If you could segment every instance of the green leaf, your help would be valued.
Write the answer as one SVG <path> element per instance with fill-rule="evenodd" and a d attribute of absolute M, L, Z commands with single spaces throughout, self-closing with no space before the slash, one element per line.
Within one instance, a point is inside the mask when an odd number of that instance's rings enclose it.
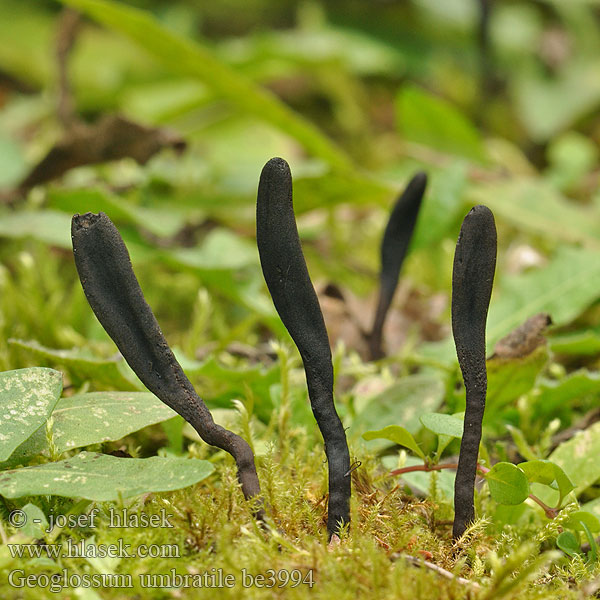
<path fill-rule="evenodd" d="M 92 392 L 60 399 L 52 413 L 53 421 L 52 431 L 53 441 L 59 453 L 88 445 L 118 440 L 147 426 L 170 419 L 178 414 L 149 392 Z M 9 464 L 16 464 L 31 456 L 48 449 L 45 427 L 42 427 L 16 450 L 9 460 Z"/>
<path fill-rule="evenodd" d="M 56 247 L 72 250 L 71 237 L 70 238 L 71 216 L 58 211 L 38 209 L 34 211 L 23 211 L 3 213 L 0 219 L 0 237 L 17 239 L 26 238 L 34 239 Z"/>
<path fill-rule="evenodd" d="M 234 270 L 249 266 L 258 266 L 259 260 L 256 245 L 225 229 L 215 229 L 208 234 L 201 245 L 193 248 L 179 248 L 168 251 L 169 256 L 180 263 L 200 271 L 223 270 Z"/>
<path fill-rule="evenodd" d="M 495 464 L 485 477 L 488 482 L 490 493 L 493 499 L 500 504 L 511 505 L 516 505 L 525 501 L 529 494 L 529 483 L 527 477 L 523 471 L 513 464 L 505 462 L 500 462 Z"/>
<path fill-rule="evenodd" d="M 420 416 L 436 410 L 441 404 L 445 395 L 445 384 L 439 375 L 412 375 L 402 378 L 399 382 L 373 398 L 368 402 L 350 424 L 350 432 L 359 435 L 366 430 L 379 430 L 392 423 L 402 423 L 405 429 L 414 434 L 421 428 Z"/>
<path fill-rule="evenodd" d="M 401 426 L 394 425 L 390 425 L 380 430 L 365 432 L 362 437 L 368 441 L 376 439 L 383 439 L 391 441 L 396 444 L 403 446 L 410 449 L 423 459 L 425 459 L 425 456 L 422 450 L 415 440 L 411 433 Z"/>
<path fill-rule="evenodd" d="M 489 421 L 492 413 L 502 410 L 505 406 L 513 403 L 522 395 L 530 391 L 534 386 L 538 376 L 548 362 L 549 356 L 547 348 L 543 344 L 524 357 L 514 358 L 505 358 L 495 357 L 487 360 L 488 384 L 486 402 L 486 415 Z"/>
<path fill-rule="evenodd" d="M 554 463 L 548 460 L 536 460 L 538 459 L 520 463 L 518 466 L 526 474 L 527 478 L 530 483 L 539 483 L 545 485 L 551 486 L 558 489 L 562 499 L 574 489 L 574 485 L 561 467 Z"/>
<path fill-rule="evenodd" d="M 582 368 L 559 380 L 541 379 L 538 383 L 536 393 L 534 397 L 536 414 L 549 415 L 554 415 L 562 408 L 576 402 L 600 397 L 600 375 Z"/>
<path fill-rule="evenodd" d="M 599 497 L 586 503 L 581 506 L 581 510 L 586 511 L 594 515 L 600 519 L 600 497 Z"/>
<path fill-rule="evenodd" d="M 520 454 L 525 458 L 529 460 L 537 460 L 537 456 L 527 442 L 523 433 L 521 430 L 507 423 L 506 427 L 510 434 Z"/>
<path fill-rule="evenodd" d="M 600 334 L 595 330 L 587 330 L 578 331 L 571 333 L 550 336 L 548 339 L 552 352 L 560 354 L 586 356 L 596 355 L 600 353 Z"/>
<path fill-rule="evenodd" d="M 428 413 L 421 416 L 420 420 L 424 427 L 436 434 L 448 436 L 455 438 L 462 438 L 464 425 L 464 421 L 461 419 L 453 415 L 438 413 Z"/>
<path fill-rule="evenodd" d="M 555 480 L 555 465 L 549 461 L 545 460 L 536 460 L 519 463 L 518 467 L 525 473 L 529 482 L 535 482 L 550 486 Z"/>
<path fill-rule="evenodd" d="M 0 188 L 7 188 L 10 186 L 16 185 L 25 174 L 27 167 L 23 154 L 19 146 L 10 138 L 0 134 Z"/>
<path fill-rule="evenodd" d="M 405 139 L 416 142 L 448 154 L 459 155 L 478 161 L 483 161 L 485 157 L 485 151 L 478 132 L 474 126 L 456 107 L 439 97 L 433 95 L 414 85 L 404 85 L 397 98 L 396 106 L 399 128 Z"/>
<path fill-rule="evenodd" d="M 589 563 L 593 563 L 597 562 L 598 558 L 598 550 L 597 545 L 595 539 L 586 522 L 580 519 L 579 524 L 585 533 L 588 540 L 590 546 L 590 550 L 587 555 Z"/>
<path fill-rule="evenodd" d="M 600 215 L 597 208 L 575 206 L 552 187 L 539 178 L 514 178 L 499 182 L 480 184 L 469 188 L 468 197 L 473 203 L 485 203 L 499 217 L 521 229 L 544 235 L 551 240 L 560 240 L 573 243 L 584 242 L 597 248 L 600 242 Z M 528 313 L 527 317 L 539 312 L 552 312 L 537 310 Z"/>
<path fill-rule="evenodd" d="M 581 548 L 576 536 L 570 531 L 564 531 L 558 535 L 556 542 L 557 547 L 570 557 L 574 557 L 581 554 Z"/>
<path fill-rule="evenodd" d="M 114 221 L 118 221 L 134 224 L 146 231 L 150 232 L 157 236 L 168 237 L 177 234 L 184 226 L 186 221 L 184 212 L 177 207 L 169 205 L 154 208 L 136 205 L 128 202 L 126 198 L 114 195 L 103 189 L 71 189 L 51 188 L 48 193 L 50 206 L 70 214 L 89 212 L 99 213 L 104 212 Z"/>
<path fill-rule="evenodd" d="M 490 346 L 534 314 L 542 312 L 550 314 L 555 325 L 562 325 L 568 323 L 577 317 L 600 296 L 600 291 L 596 283 L 600 278 L 600 252 L 581 248 L 559 246 L 552 260 L 544 267 L 530 270 L 523 274 L 503 277 L 500 282 L 498 298 L 492 301 L 488 319 L 487 336 Z"/>
<path fill-rule="evenodd" d="M 0 373 L 0 462 L 8 459 L 18 446 L 26 440 L 47 420 L 60 396 L 62 389 L 62 376 L 60 372 L 45 368 L 35 367 Z"/>
<path fill-rule="evenodd" d="M 328 172 L 317 176 L 309 174 L 294 176 L 294 211 L 297 216 L 316 209 L 343 204 L 370 206 L 376 205 L 388 206 L 397 191 L 387 183 L 371 178 L 366 178 L 357 173 L 341 174 Z"/>
<path fill-rule="evenodd" d="M 143 459 L 121 458 L 95 453 L 82 452 L 76 456 L 62 461 L 36 466 L 0 472 L 0 494 L 9 498 L 16 498 L 25 496 L 48 495 L 83 498 L 95 501 L 112 501 L 145 493 L 170 491 L 183 488 L 196 483 L 210 475 L 215 468 L 208 461 L 192 459 L 154 457 Z"/>
<path fill-rule="evenodd" d="M 92 357 L 83 349 L 60 350 L 47 348 L 34 341 L 26 341 L 14 339 L 9 339 L 9 344 L 15 348 L 39 361 L 63 368 L 70 374 L 71 378 L 77 385 L 92 380 L 96 386 L 103 386 L 125 390 L 139 390 L 143 387 L 122 358 L 115 360 Z M 131 374 L 131 379 L 123 373 Z"/>
<path fill-rule="evenodd" d="M 160 24 L 150 13 L 108 0 L 61 0 L 65 4 L 77 9 L 100 23 L 127 36 L 165 64 L 172 72 L 197 78 L 204 82 L 214 93 L 230 102 L 242 110 L 268 122 L 297 140 L 313 155 L 322 159 L 330 165 L 343 171 L 351 171 L 355 168 L 345 153 L 320 132 L 318 128 L 290 109 L 272 93 L 252 83 L 216 57 L 208 47 L 177 35 Z"/>
<path fill-rule="evenodd" d="M 587 511 L 580 510 L 575 512 L 570 515 L 568 520 L 564 524 L 564 526 L 577 531 L 584 531 L 583 524 L 592 532 L 596 532 L 600 531 L 600 519 L 591 513 Z"/>
<path fill-rule="evenodd" d="M 22 533 L 33 538 L 43 538 L 45 535 L 45 531 L 48 527 L 48 522 L 45 514 L 39 507 L 31 503 L 27 503 L 21 510 L 25 513 L 26 519 L 26 523 L 18 530 Z"/>
<path fill-rule="evenodd" d="M 550 456 L 549 459 L 563 469 L 570 480 L 575 483 L 575 491 L 577 495 L 600 479 L 600 462 L 598 458 L 600 451 L 600 422 L 594 424 L 586 430 L 577 433 L 569 440 L 559 445 Z"/>
<path fill-rule="evenodd" d="M 439 244 L 440 240 L 449 235 L 451 230 L 464 216 L 463 192 L 466 188 L 467 180 L 467 163 L 463 160 L 457 160 L 447 168 L 434 173 L 423 200 L 410 248 L 413 251 Z"/>
<path fill-rule="evenodd" d="M 593 110 L 600 104 L 600 68 L 594 60 L 588 61 L 580 59 L 569 61 L 568 68 L 559 69 L 555 76 L 548 77 L 531 70 L 525 70 L 522 76 L 515 78 L 514 86 L 516 98 L 516 105 L 520 119 L 525 126 L 530 137 L 537 142 L 544 142 L 560 131 L 568 127 Z M 578 90 L 575 95 L 572 90 Z"/>
<path fill-rule="evenodd" d="M 209 407 L 215 407 L 230 408 L 233 398 L 253 400 L 253 411 L 263 422 L 267 422 L 271 419 L 274 408 L 270 393 L 271 386 L 280 382 L 281 375 L 279 363 L 265 369 L 262 365 L 237 367 L 226 367 L 212 356 L 203 362 L 188 360 L 180 360 L 185 372 L 200 392 Z M 176 353 L 179 360 L 180 355 Z"/>

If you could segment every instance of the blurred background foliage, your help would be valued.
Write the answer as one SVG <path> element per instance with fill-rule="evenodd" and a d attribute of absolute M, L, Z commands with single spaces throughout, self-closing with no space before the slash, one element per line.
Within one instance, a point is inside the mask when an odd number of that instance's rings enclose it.
<path fill-rule="evenodd" d="M 37 363 L 60 367 L 74 387 L 129 389 L 139 387 L 90 311 L 79 284 L 70 251 L 70 218 L 74 212 L 105 211 L 121 230 L 146 297 L 188 373 L 210 405 L 228 408 L 237 396 L 265 423 L 281 401 L 280 362 L 267 341 L 286 336 L 263 283 L 254 238 L 254 206 L 260 169 L 271 156 L 283 156 L 292 166 L 298 224 L 311 274 L 319 290 L 335 353 L 338 399 L 342 415 L 356 418 L 356 433 L 400 421 L 415 433 L 421 427 L 414 409 L 460 411 L 461 391 L 449 325 L 452 257 L 460 223 L 472 204 L 485 203 L 496 213 L 500 248 L 488 330 L 489 348 L 534 313 L 549 312 L 554 322 L 548 347 L 525 359 L 494 363 L 490 380 L 494 434 L 507 435 L 502 422 L 523 428 L 532 445 L 559 413 L 564 428 L 593 409 L 600 393 L 595 375 L 600 349 L 600 207 L 598 155 L 600 132 L 600 0 L 389 0 L 301 1 L 243 0 L 203 1 L 0 0 L 0 258 L 0 367 L 7 370 Z M 393 200 L 416 170 L 427 171 L 430 182 L 385 338 L 389 358 L 374 364 L 364 360 L 364 333 L 372 320 L 379 265 L 379 244 Z M 310 422 L 303 387 L 293 387 L 294 420 Z M 130 135 L 121 121 L 109 132 L 101 123 L 115 114 L 142 127 Z M 560 404 L 567 388 L 571 402 L 568 411 Z M 110 142 L 93 154 L 102 139 Z"/>

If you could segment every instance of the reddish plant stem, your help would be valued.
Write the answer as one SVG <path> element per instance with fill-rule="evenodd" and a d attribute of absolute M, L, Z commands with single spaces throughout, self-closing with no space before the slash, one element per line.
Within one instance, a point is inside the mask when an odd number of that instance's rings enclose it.
<path fill-rule="evenodd" d="M 447 469 L 456 469 L 459 465 L 456 463 L 446 463 L 442 464 L 430 465 L 426 464 L 410 466 L 397 469 L 390 471 L 389 476 L 395 476 L 413 472 L 426 472 L 437 471 Z M 543 501 L 533 494 L 529 494 L 529 498 L 538 504 L 542 508 L 549 519 L 554 519 L 560 511 L 560 507 L 553 508 L 546 505 Z M 483 476 L 491 470 L 482 465 L 477 465 L 477 469 Z"/>

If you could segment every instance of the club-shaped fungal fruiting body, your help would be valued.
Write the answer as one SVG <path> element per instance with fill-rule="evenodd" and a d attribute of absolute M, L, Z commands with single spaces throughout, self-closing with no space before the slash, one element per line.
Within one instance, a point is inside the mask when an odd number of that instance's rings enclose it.
<path fill-rule="evenodd" d="M 260 498 L 260 488 L 252 451 L 247 442 L 237 435 L 215 423 L 210 412 L 181 368 L 162 333 L 155 317 L 143 294 L 132 267 L 128 251 L 116 227 L 104 213 L 74 215 L 72 222 L 72 239 L 75 262 L 82 286 L 89 303 L 101 324 L 115 343 L 125 359 L 146 387 L 193 426 L 204 441 L 230 453 L 236 461 L 241 487 L 246 499 L 255 498 L 259 501 L 254 507 L 255 516 L 262 520 L 263 514 Z"/>
<path fill-rule="evenodd" d="M 452 283 L 452 327 L 459 364 L 462 372 L 466 391 L 466 407 L 464 419 L 464 427 L 455 482 L 453 538 L 458 538 L 464 533 L 468 524 L 474 520 L 474 490 L 487 387 L 485 340 L 486 321 L 494 277 L 497 248 L 497 236 L 493 214 L 486 206 L 478 205 L 473 208 L 464 219 L 458 239 L 454 259 Z"/>
<path fill-rule="evenodd" d="M 307 269 L 299 238 L 293 209 L 291 173 L 288 164 L 282 158 L 273 158 L 266 164 L 261 173 L 257 201 L 257 242 L 263 274 L 277 311 L 298 349 L 304 365 L 312 410 L 324 440 L 329 470 L 329 496 L 327 528 L 330 536 L 337 532 L 341 524 L 349 522 L 349 504 L 351 492 L 350 459 L 344 428 L 336 411 L 333 396 L 333 370 L 329 340 L 320 306 Z"/>
<path fill-rule="evenodd" d="M 398 283 L 400 271 L 408 250 L 427 183 L 427 174 L 418 171 L 413 177 L 395 204 L 390 215 L 382 240 L 380 252 L 381 258 L 380 283 L 379 296 L 372 329 L 368 337 L 370 359 L 375 360 L 383 357 L 382 338 L 385 321 Z"/>

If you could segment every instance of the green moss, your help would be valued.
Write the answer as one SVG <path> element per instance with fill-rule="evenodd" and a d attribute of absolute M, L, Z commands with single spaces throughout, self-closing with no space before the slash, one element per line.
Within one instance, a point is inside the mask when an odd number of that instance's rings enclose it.
<path fill-rule="evenodd" d="M 219 598 L 268 598 L 272 597 L 349 599 L 358 597 L 411 599 L 418 598 L 541 598 L 550 592 L 557 598 L 575 597 L 571 582 L 593 576 L 579 561 L 567 561 L 543 554 L 543 543 L 523 542 L 520 536 L 493 538 L 485 521 L 478 521 L 458 545 L 451 540 L 451 506 L 441 501 L 436 503 L 407 494 L 393 479 L 385 478 L 377 460 L 367 458 L 353 474 L 352 526 L 339 539 L 327 544 L 326 529 L 326 471 L 321 447 L 307 444 L 307 435 L 301 430 L 288 437 L 285 462 L 280 462 L 281 452 L 273 448 L 259 459 L 259 472 L 269 516 L 268 532 L 254 523 L 249 508 L 238 487 L 233 460 L 213 454 L 219 461 L 215 474 L 193 487 L 167 494 L 141 496 L 127 503 L 127 515 L 157 515 L 172 527 L 111 527 L 111 514 L 120 516 L 126 505 L 106 503 L 93 506 L 98 510 L 93 527 L 64 528 L 52 544 L 76 544 L 85 541 L 99 550 L 104 545 L 128 544 L 127 551 L 136 556 L 150 546 L 162 555 L 154 557 L 103 558 L 11 559 L 6 545 L 0 552 L 0 578 L 4 583 L 15 568 L 31 576 L 55 573 L 75 575 L 111 574 L 127 576 L 134 588 L 102 587 L 95 596 L 65 588 L 58 597 L 107 598 L 214 598 L 221 576 L 229 575 L 234 587 L 218 589 Z M 143 586 L 162 583 L 150 575 L 187 575 L 189 586 L 208 585 L 178 590 Z M 4 584 L 5 599 L 53 597 L 48 590 L 38 587 L 16 589 Z M 407 563 L 401 556 L 419 557 L 474 583 L 447 578 L 432 570 Z M 10 544 L 31 543 L 7 523 L 5 513 L 2 526 Z M 43 507 L 46 511 L 65 512 L 73 502 L 51 497 Z M 252 575 L 274 576 L 276 587 L 269 589 L 267 580 L 250 585 Z M 306 583 L 296 582 L 301 573 Z M 519 572 L 528 575 L 519 580 Z"/>

